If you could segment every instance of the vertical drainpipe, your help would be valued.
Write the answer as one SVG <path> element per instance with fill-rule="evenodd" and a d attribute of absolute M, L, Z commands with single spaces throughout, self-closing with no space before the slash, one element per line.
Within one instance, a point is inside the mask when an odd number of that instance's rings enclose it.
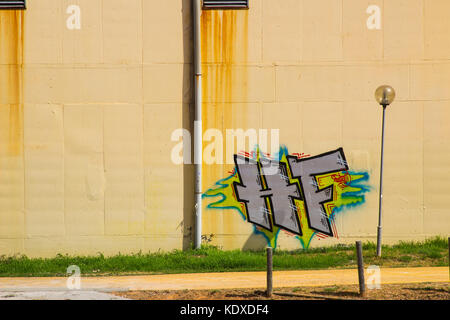
<path fill-rule="evenodd" d="M 195 83 L 195 111 L 194 134 L 194 151 L 195 183 L 194 187 L 195 193 L 195 234 L 194 245 L 196 249 L 201 248 L 202 232 L 202 77 L 201 54 L 201 4 L 202 0 L 193 0 L 193 20 L 194 42 L 194 61 Z"/>

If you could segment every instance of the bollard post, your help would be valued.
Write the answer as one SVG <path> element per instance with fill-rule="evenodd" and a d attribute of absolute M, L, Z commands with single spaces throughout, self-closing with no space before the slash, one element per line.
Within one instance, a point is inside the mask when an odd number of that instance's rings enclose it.
<path fill-rule="evenodd" d="M 273 248 L 269 247 L 267 249 L 267 292 L 266 290 L 267 297 L 271 297 L 273 292 L 273 254 L 272 249 Z"/>
<path fill-rule="evenodd" d="M 360 295 L 361 297 L 365 297 L 366 293 L 364 274 L 364 266 L 363 259 L 362 246 L 361 241 L 356 241 L 357 260 L 358 262 L 358 273 L 359 283 Z"/>

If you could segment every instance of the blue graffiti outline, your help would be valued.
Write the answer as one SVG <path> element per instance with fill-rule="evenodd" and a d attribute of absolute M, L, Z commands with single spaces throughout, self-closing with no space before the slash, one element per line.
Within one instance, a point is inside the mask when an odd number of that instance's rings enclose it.
<path fill-rule="evenodd" d="M 362 176 L 362 177 L 351 181 L 345 184 L 350 187 L 355 188 L 362 189 L 359 191 L 354 192 L 346 191 L 348 192 L 343 191 L 341 194 L 342 198 L 352 198 L 356 197 L 361 201 L 352 202 L 347 204 L 343 204 L 334 208 L 330 218 L 334 218 L 335 214 L 345 209 L 352 209 L 364 205 L 366 201 L 365 194 L 371 191 L 372 187 L 365 184 L 360 184 L 363 182 L 368 182 L 370 178 L 369 172 L 365 171 L 360 172 L 352 171 L 347 171 L 349 175 L 358 176 Z"/>
<path fill-rule="evenodd" d="M 211 192 L 215 191 L 214 192 L 218 191 L 222 189 L 226 189 L 230 184 L 224 184 L 222 183 L 233 178 L 235 178 L 236 172 L 228 177 L 222 179 L 215 183 L 215 186 L 219 186 L 219 188 L 212 188 L 208 189 L 205 193 L 202 194 L 202 199 L 207 198 L 214 198 L 219 196 L 223 198 L 218 201 L 208 204 L 206 208 L 209 209 L 214 209 L 218 210 L 231 209 L 237 210 L 241 216 L 244 220 L 245 221 L 247 221 L 245 215 L 241 210 L 241 209 L 237 207 L 229 206 L 216 207 L 216 205 L 220 205 L 222 203 L 226 201 L 226 197 L 224 193 L 220 192 L 216 193 L 218 194 L 210 195 L 206 194 L 211 191 Z"/>

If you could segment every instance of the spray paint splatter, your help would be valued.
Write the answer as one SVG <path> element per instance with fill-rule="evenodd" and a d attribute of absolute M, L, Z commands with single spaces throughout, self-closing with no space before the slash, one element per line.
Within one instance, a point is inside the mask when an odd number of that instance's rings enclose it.
<path fill-rule="evenodd" d="M 247 161 L 247 165 L 256 163 L 261 170 L 261 163 L 274 162 L 279 163 L 277 167 L 286 169 L 280 174 L 285 180 L 287 186 L 296 186 L 300 193 L 298 197 L 293 196 L 288 198 L 290 203 L 284 205 L 289 207 L 281 210 L 278 201 L 278 210 L 271 199 L 280 188 L 271 192 L 263 172 L 253 180 L 260 184 L 258 188 L 253 188 L 256 196 L 252 197 L 266 204 L 260 206 L 263 212 L 259 213 L 249 206 L 250 201 L 243 200 L 239 192 L 239 186 L 243 186 L 243 178 L 239 171 L 238 163 L 228 177 L 217 182 L 214 187 L 204 193 L 203 198 L 214 199 L 207 205 L 208 209 L 236 210 L 244 220 L 253 223 L 255 233 L 263 235 L 270 246 L 276 248 L 279 234 L 281 230 L 297 238 L 303 248 L 308 248 L 314 236 L 320 239 L 331 236 L 338 237 L 338 231 L 335 224 L 335 216 L 344 210 L 362 205 L 365 201 L 365 193 L 369 192 L 370 188 L 367 184 L 369 177 L 368 172 L 355 172 L 348 170 L 347 163 L 342 149 L 322 155 L 311 157 L 302 153 L 290 154 L 286 147 L 281 147 L 279 152 L 271 158 L 256 148 L 254 152 L 239 155 L 240 161 Z M 301 163 L 301 172 L 304 172 L 307 164 L 314 166 L 323 166 L 326 162 L 326 156 L 333 161 L 333 156 L 337 156 L 335 163 L 339 164 L 336 168 L 346 168 L 342 170 L 328 171 L 322 173 L 310 175 L 315 192 L 309 192 L 302 182 L 309 181 L 295 174 L 295 166 Z M 329 201 L 315 202 L 311 200 L 311 195 L 316 196 L 321 193 Z M 264 223 L 255 223 L 255 217 L 259 214 Z M 320 232 L 321 228 L 316 228 L 321 222 L 324 226 L 323 230 L 328 230 L 328 232 Z M 313 221 L 316 217 L 318 224 L 314 225 Z M 293 214 L 290 219 L 285 217 Z M 293 228 L 285 227 L 292 224 Z"/>

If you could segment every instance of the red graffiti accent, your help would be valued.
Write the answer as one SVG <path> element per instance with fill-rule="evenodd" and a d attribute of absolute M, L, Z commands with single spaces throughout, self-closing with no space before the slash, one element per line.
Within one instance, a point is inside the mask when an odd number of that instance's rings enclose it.
<path fill-rule="evenodd" d="M 297 236 L 297 235 L 286 230 L 282 229 L 282 230 L 286 235 L 294 237 Z"/>
<path fill-rule="evenodd" d="M 292 155 L 297 157 L 299 159 L 307 158 L 311 156 L 311 155 L 303 153 L 293 153 Z"/>
<path fill-rule="evenodd" d="M 336 238 L 339 239 L 339 236 L 337 227 L 333 219 L 333 222 L 335 233 Z"/>
<path fill-rule="evenodd" d="M 247 158 L 252 159 L 257 159 L 257 155 L 258 155 L 257 151 L 251 151 L 250 153 L 243 150 L 238 153 L 238 154 Z M 260 152 L 261 154 L 265 155 L 264 153 Z"/>
<path fill-rule="evenodd" d="M 338 240 L 339 238 L 339 234 L 338 236 L 337 228 L 335 222 L 334 218 L 333 220 L 332 218 L 331 223 L 333 230 L 334 235 Z"/>
<path fill-rule="evenodd" d="M 332 173 L 331 177 L 335 183 L 337 183 L 340 188 L 343 189 L 349 186 L 348 183 L 351 182 L 351 177 L 349 173 L 347 172 L 346 171 L 344 175 L 339 174 L 341 173 L 333 174 Z"/>
<path fill-rule="evenodd" d="M 246 215 L 247 213 L 245 209 L 245 205 L 244 204 L 240 204 L 241 210 L 241 212 L 245 213 Z"/>
<path fill-rule="evenodd" d="M 250 156 L 251 154 L 245 151 L 240 151 L 239 154 L 240 155 L 244 156 L 248 158 L 250 158 Z M 253 150 L 252 153 L 253 155 Z"/>
<path fill-rule="evenodd" d="M 326 204 L 327 210 L 329 212 L 333 212 L 333 211 L 335 207 L 335 205 L 331 203 L 327 203 L 329 204 Z"/>
<path fill-rule="evenodd" d="M 238 154 L 247 158 L 252 159 L 257 159 L 258 157 L 258 152 L 256 151 L 251 151 L 250 153 L 243 150 L 238 152 Z M 295 153 L 291 155 L 293 155 L 297 157 L 299 159 L 307 158 L 311 156 L 312 155 L 301 153 Z M 271 154 L 272 153 L 265 153 L 261 151 L 259 151 L 259 154 L 261 154 L 261 156 L 267 159 L 274 160 L 274 159 Z"/>

